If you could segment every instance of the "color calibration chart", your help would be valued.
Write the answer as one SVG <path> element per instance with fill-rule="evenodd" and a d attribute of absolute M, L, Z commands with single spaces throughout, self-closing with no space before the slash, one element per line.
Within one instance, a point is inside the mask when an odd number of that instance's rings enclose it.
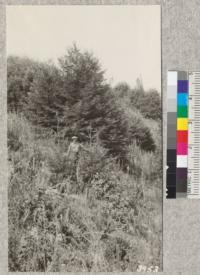
<path fill-rule="evenodd" d="M 167 159 L 166 198 L 200 198 L 200 72 L 172 71 L 168 71 L 167 90 Z"/>

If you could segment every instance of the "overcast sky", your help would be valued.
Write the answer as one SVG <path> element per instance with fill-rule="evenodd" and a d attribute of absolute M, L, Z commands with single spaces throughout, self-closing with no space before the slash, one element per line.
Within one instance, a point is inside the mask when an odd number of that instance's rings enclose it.
<path fill-rule="evenodd" d="M 142 78 L 145 89 L 155 88 L 160 91 L 161 83 L 161 53 L 160 22 L 160 6 L 103 6 L 99 5 L 97 6 L 7 6 L 7 55 L 11 54 L 31 57 L 38 60 L 45 60 L 52 59 L 55 61 L 65 53 L 66 49 L 76 42 L 78 47 L 92 51 L 102 64 L 103 69 L 106 69 L 106 78 L 114 85 L 118 82 L 125 81 L 134 87 L 137 76 Z"/>

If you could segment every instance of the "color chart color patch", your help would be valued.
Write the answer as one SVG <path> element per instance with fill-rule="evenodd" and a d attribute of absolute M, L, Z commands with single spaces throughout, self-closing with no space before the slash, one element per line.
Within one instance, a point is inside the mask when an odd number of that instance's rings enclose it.
<path fill-rule="evenodd" d="M 167 168 L 168 166 L 167 173 L 167 180 L 166 178 L 167 184 L 167 195 L 166 193 L 167 198 L 176 198 L 176 144 L 177 112 L 177 87 L 178 73 L 175 71 L 170 71 L 168 72 L 167 85 Z"/>
<path fill-rule="evenodd" d="M 177 127 L 176 150 L 177 159 L 176 172 L 176 197 L 186 197 L 187 193 L 187 173 L 188 151 L 188 142 L 187 138 L 185 141 L 181 141 L 177 138 L 181 135 L 180 134 L 179 132 L 183 132 L 186 137 L 188 136 L 188 76 L 186 72 L 178 72 L 177 89 Z"/>
<path fill-rule="evenodd" d="M 178 198 L 182 197 L 195 198 L 200 198 L 200 72 L 170 71 L 168 71 L 167 94 L 167 161 L 166 198 Z"/>

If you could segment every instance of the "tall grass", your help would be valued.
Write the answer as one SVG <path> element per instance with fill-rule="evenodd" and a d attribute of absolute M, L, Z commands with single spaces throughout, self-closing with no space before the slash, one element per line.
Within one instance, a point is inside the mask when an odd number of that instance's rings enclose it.
<path fill-rule="evenodd" d="M 82 152 L 78 162 L 76 177 L 70 177 L 70 165 L 65 153 L 69 145 L 68 141 L 55 134 L 40 130 L 39 135 L 37 129 L 33 128 L 23 117 L 15 114 L 8 114 L 8 140 L 10 173 L 9 178 L 9 271 L 66 271 L 70 272 L 97 271 L 107 272 L 118 271 L 135 271 L 142 266 L 153 269 L 161 264 L 161 232 L 162 228 L 161 217 L 161 180 L 159 172 L 160 166 L 157 156 L 160 152 L 143 152 L 135 143 L 129 146 L 129 166 L 126 171 L 122 170 L 116 160 L 109 157 L 99 143 L 85 144 L 91 153 Z"/>

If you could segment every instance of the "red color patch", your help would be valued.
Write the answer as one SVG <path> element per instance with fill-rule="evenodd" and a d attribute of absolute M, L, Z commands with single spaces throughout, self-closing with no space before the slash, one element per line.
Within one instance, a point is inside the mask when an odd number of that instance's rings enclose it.
<path fill-rule="evenodd" d="M 177 131 L 177 143 L 188 143 L 188 131 Z"/>

